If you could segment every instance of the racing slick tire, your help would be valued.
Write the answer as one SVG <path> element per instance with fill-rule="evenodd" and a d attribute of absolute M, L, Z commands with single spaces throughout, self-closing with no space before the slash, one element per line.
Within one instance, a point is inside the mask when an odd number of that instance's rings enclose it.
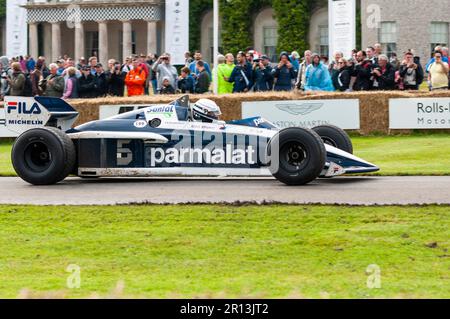
<path fill-rule="evenodd" d="M 57 183 L 66 178 L 73 169 L 76 161 L 76 150 L 72 141 L 65 133 L 58 129 L 53 127 L 41 127 L 26 131 L 18 137 L 13 146 L 12 153 L 12 164 L 19 177 L 31 184 L 36 185 L 49 185 Z"/>
<path fill-rule="evenodd" d="M 353 154 L 353 145 L 351 140 L 347 133 L 342 129 L 336 126 L 330 125 L 323 125 L 312 128 L 322 139 L 325 144 L 328 144 L 344 151 L 348 153 Z"/>
<path fill-rule="evenodd" d="M 297 128 L 288 128 L 280 131 L 272 138 L 268 146 L 268 152 L 270 163 L 270 171 L 275 178 L 286 185 L 304 185 L 316 179 L 320 174 L 325 166 L 326 158 L 326 150 L 323 142 L 318 134 L 309 129 Z"/>

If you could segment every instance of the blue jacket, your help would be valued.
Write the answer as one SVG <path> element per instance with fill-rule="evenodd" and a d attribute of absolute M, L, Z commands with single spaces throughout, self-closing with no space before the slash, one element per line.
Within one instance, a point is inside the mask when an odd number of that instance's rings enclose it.
<path fill-rule="evenodd" d="M 272 72 L 272 67 L 269 65 L 267 65 L 264 70 L 261 70 L 258 65 L 253 71 L 253 76 L 255 84 L 254 85 L 254 91 L 271 91 L 273 88 L 273 82 L 274 80 Z"/>
<path fill-rule="evenodd" d="M 327 67 L 323 63 L 319 63 L 319 65 L 315 66 L 312 64 L 309 65 L 306 70 L 306 80 L 305 91 L 333 91 L 335 90 L 333 86 L 330 74 Z"/>
<path fill-rule="evenodd" d="M 280 68 L 276 67 L 274 71 L 273 70 L 273 75 L 277 80 L 274 89 L 276 91 L 288 91 L 292 89 L 292 80 L 296 78 L 296 75 L 294 67 L 290 68 L 290 69 L 285 65 L 284 65 Z"/>
<path fill-rule="evenodd" d="M 233 89 L 233 93 L 237 93 L 242 92 L 247 88 L 249 91 L 253 85 L 252 72 L 252 67 L 250 63 L 246 63 L 245 67 L 241 65 L 236 65 L 236 66 L 233 70 L 228 81 L 231 83 L 234 83 Z"/>
<path fill-rule="evenodd" d="M 191 74 L 196 74 L 194 75 L 198 76 L 200 72 L 198 70 L 196 66 L 197 61 L 194 61 L 190 63 L 189 68 L 191 72 Z M 211 70 L 209 64 L 206 62 L 204 62 L 204 66 L 206 71 L 210 77 L 211 79 L 212 77 Z"/>

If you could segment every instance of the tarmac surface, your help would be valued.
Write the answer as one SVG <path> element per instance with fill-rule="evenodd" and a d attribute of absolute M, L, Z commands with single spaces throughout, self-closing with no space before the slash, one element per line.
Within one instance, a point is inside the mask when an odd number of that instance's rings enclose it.
<path fill-rule="evenodd" d="M 163 178 L 110 178 L 92 179 L 70 178 L 56 185 L 48 186 L 32 186 L 16 177 L 0 177 L 0 204 L 66 205 L 106 205 L 140 203 L 168 204 L 191 203 L 221 203 L 225 204 L 246 203 L 324 204 L 363 205 L 405 205 L 450 204 L 450 176 L 437 177 L 425 176 L 421 177 L 412 176 L 408 177 L 342 177 L 330 179 L 319 179 L 306 186 L 296 187 L 285 186 L 274 179 L 266 178 Z"/>

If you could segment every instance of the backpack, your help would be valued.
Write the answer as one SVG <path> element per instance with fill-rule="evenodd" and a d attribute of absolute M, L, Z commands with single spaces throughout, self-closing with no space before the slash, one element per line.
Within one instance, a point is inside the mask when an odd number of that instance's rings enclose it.
<path fill-rule="evenodd" d="M 33 96 L 32 89 L 32 82 L 29 74 L 24 74 L 25 78 L 24 86 L 22 92 L 22 96 L 29 97 Z"/>

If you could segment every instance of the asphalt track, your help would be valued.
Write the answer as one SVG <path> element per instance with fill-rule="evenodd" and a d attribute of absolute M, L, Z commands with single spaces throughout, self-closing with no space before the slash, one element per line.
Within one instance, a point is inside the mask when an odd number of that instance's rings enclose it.
<path fill-rule="evenodd" d="M 69 178 L 60 184 L 49 186 L 32 186 L 15 177 L 0 177 L 0 204 L 68 205 L 105 205 L 139 203 L 172 204 L 185 203 L 266 203 L 311 204 L 383 205 L 412 205 L 435 204 L 450 204 L 450 176 L 438 177 L 412 177 L 343 177 L 331 179 L 319 179 L 307 186 L 295 187 L 288 187 L 273 179 L 252 178 L 248 179 L 222 178 L 134 178 L 123 179 L 113 178 L 91 179 Z"/>

